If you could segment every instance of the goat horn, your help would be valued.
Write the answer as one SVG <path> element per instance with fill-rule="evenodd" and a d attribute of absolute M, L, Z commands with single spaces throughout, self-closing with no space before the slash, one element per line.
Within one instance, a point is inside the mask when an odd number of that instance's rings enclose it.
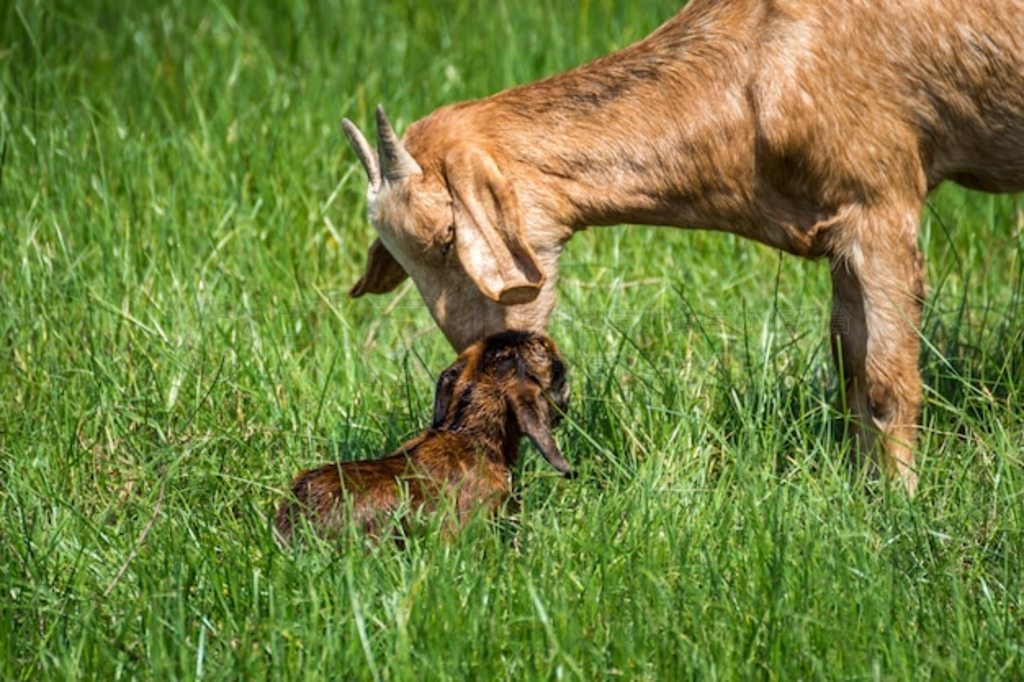
<path fill-rule="evenodd" d="M 382 176 L 385 181 L 396 181 L 414 174 L 422 173 L 422 169 L 412 156 L 405 150 L 387 118 L 382 106 L 378 105 L 376 112 L 378 149 Z"/>
<path fill-rule="evenodd" d="M 345 117 L 342 121 L 342 127 L 353 149 L 356 153 L 366 172 L 370 185 L 371 190 L 375 192 L 379 190 L 382 182 L 382 178 L 377 155 L 357 126 Z"/>

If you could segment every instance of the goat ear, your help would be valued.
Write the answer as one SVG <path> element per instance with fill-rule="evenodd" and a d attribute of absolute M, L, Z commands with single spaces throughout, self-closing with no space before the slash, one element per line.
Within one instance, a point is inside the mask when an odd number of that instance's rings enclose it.
<path fill-rule="evenodd" d="M 436 385 L 432 428 L 439 428 L 448 412 L 449 407 L 454 394 L 455 383 L 462 369 L 462 364 L 460 363 L 447 368 L 440 376 Z"/>
<path fill-rule="evenodd" d="M 511 408 L 515 415 L 521 432 L 525 434 L 551 465 L 568 478 L 576 477 L 576 473 L 560 452 L 551 432 L 548 403 L 541 390 L 535 386 L 519 386 L 510 396 Z"/>
<path fill-rule="evenodd" d="M 366 268 L 363 275 L 349 291 L 349 297 L 357 298 L 367 293 L 380 294 L 389 292 L 399 285 L 407 276 L 406 272 L 379 240 L 375 239 L 369 248 Z"/>
<path fill-rule="evenodd" d="M 471 279 L 488 299 L 507 305 L 527 302 L 537 298 L 546 278 L 538 262 L 536 254 L 525 238 L 522 209 L 514 188 L 502 174 L 491 156 L 478 149 L 463 147 L 452 152 L 445 158 L 445 174 L 453 198 L 456 230 L 455 239 L 460 262 Z"/>

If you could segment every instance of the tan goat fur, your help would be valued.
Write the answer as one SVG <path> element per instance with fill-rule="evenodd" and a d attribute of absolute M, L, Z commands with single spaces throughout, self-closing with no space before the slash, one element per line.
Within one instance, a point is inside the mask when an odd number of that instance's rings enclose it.
<path fill-rule="evenodd" d="M 885 467 L 913 492 L 917 479 L 912 453 L 921 396 L 918 329 L 924 292 L 923 260 L 916 237 L 926 193 L 946 179 L 983 191 L 1024 190 L 1024 1 L 876 0 L 695 0 L 644 40 L 574 70 L 480 100 L 444 107 L 411 125 L 399 143 L 382 111 L 378 110 L 378 155 L 349 121 L 345 127 L 370 176 L 369 213 L 378 234 L 364 274 L 351 295 L 389 292 L 409 274 L 449 342 L 459 350 L 487 334 L 510 328 L 544 331 L 553 307 L 559 254 L 574 232 L 588 226 L 633 223 L 710 229 L 736 233 L 804 257 L 828 257 L 833 277 L 832 334 L 837 362 L 841 363 L 858 451 L 872 454 L 880 443 Z"/>

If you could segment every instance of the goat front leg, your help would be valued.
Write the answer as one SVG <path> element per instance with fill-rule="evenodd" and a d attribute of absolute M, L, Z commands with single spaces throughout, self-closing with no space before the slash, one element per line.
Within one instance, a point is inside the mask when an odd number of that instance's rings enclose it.
<path fill-rule="evenodd" d="M 852 236 L 832 259 L 833 305 L 831 331 L 834 358 L 845 384 L 845 406 L 849 413 L 846 434 L 854 439 L 854 447 L 860 462 L 879 464 L 890 477 L 897 476 L 912 496 L 918 483 L 914 460 L 914 447 L 922 390 L 919 366 L 919 331 L 924 294 L 923 258 L 917 244 L 919 210 L 888 211 L 863 211 L 847 226 Z"/>

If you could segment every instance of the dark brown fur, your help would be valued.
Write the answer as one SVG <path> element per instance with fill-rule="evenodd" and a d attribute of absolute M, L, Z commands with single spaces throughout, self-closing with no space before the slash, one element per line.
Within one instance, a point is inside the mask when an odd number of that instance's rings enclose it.
<path fill-rule="evenodd" d="M 436 389 L 433 425 L 383 459 L 333 463 L 300 473 L 291 484 L 293 497 L 282 503 L 275 518 L 280 541 L 288 544 L 302 516 L 322 535 L 334 536 L 350 524 L 375 538 L 406 501 L 411 512 L 433 512 L 440 504 L 449 503 L 460 525 L 478 510 L 495 511 L 511 496 L 511 468 L 516 459 L 521 436 L 527 435 L 551 464 L 568 476 L 572 473 L 551 437 L 550 430 L 567 407 L 568 391 L 563 365 L 554 342 L 543 335 L 505 331 L 469 347 L 439 378 Z"/>

